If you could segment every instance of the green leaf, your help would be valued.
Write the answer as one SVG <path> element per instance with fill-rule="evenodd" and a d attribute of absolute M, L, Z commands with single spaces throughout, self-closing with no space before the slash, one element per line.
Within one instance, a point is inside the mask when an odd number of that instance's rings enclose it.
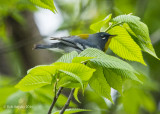
<path fill-rule="evenodd" d="M 29 74 L 29 73 L 34 75 L 39 74 L 37 75 L 41 74 L 44 75 L 48 74 L 46 75 L 51 74 L 55 74 L 56 70 L 56 66 L 54 65 L 39 65 L 37 66 L 36 66 L 32 68 L 27 71 L 27 74 Z"/>
<path fill-rule="evenodd" d="M 149 35 L 149 31 L 147 25 L 140 21 L 140 18 L 132 15 L 122 15 L 115 17 L 113 20 L 113 22 L 117 22 L 118 23 L 122 22 L 123 23 L 127 23 L 128 25 L 129 26 L 124 25 L 126 26 L 122 26 L 127 29 L 128 32 L 132 31 L 131 35 L 133 32 L 135 36 L 136 37 L 132 37 L 137 44 L 139 45 L 142 50 L 150 54 L 156 58 L 158 59 L 158 58 L 151 43 L 151 41 Z"/>
<path fill-rule="evenodd" d="M 117 69 L 121 69 L 133 72 L 136 72 L 128 63 L 117 58 L 106 54 L 103 52 L 97 49 L 93 48 L 88 48 L 86 49 L 77 56 L 92 57 L 97 57 L 95 58 L 90 60 L 91 62 L 104 68 L 110 68 Z"/>
<path fill-rule="evenodd" d="M 62 114 L 71 114 L 85 111 L 90 111 L 92 110 L 83 109 L 73 108 L 71 109 L 66 109 L 64 113 Z M 60 112 L 61 111 L 57 111 L 52 114 L 59 114 Z"/>
<path fill-rule="evenodd" d="M 120 75 L 118 75 L 110 69 L 103 69 L 104 75 L 108 83 L 111 87 L 115 89 L 122 94 L 122 79 Z"/>
<path fill-rule="evenodd" d="M 90 79 L 92 75 L 95 70 L 88 67 L 82 64 L 76 63 L 63 63 L 65 64 L 60 64 L 57 68 L 57 69 L 69 72 L 71 73 L 71 76 L 73 74 L 77 76 L 81 79 L 84 84 Z M 77 85 L 77 81 L 74 81 L 76 80 L 72 78 L 62 74 L 60 74 L 60 76 L 59 81 L 57 86 L 61 87 L 60 86 L 70 87 L 74 88 L 72 87 L 80 87 Z"/>
<path fill-rule="evenodd" d="M 95 58 L 100 57 L 104 57 L 107 55 L 105 53 L 95 48 L 88 48 L 86 49 L 80 53 L 77 57 L 97 57 Z"/>
<path fill-rule="evenodd" d="M 131 67 L 133 66 L 131 66 L 126 62 L 123 61 L 119 59 L 113 58 L 115 57 L 107 56 L 109 57 L 97 58 L 90 61 L 96 65 L 100 66 L 107 69 L 109 68 L 110 69 L 115 69 L 128 71 L 136 73 L 136 71 Z"/>
<path fill-rule="evenodd" d="M 79 88 L 75 88 L 74 94 L 73 95 L 77 102 L 81 103 L 78 98 L 78 94 Z"/>
<path fill-rule="evenodd" d="M 122 78 L 131 79 L 139 82 L 142 83 L 137 77 L 135 74 L 136 73 L 138 73 L 131 67 L 133 66 L 131 66 L 127 63 L 121 60 L 120 61 L 116 61 L 116 59 L 111 58 L 113 57 L 108 58 L 110 57 L 106 58 L 98 58 L 91 61 L 94 65 L 98 65 L 98 66 L 103 68 L 107 70 L 109 69 L 113 71 L 112 72 L 116 73 L 116 74 L 121 76 Z"/>
<path fill-rule="evenodd" d="M 97 57 L 93 59 L 88 62 L 89 63 L 91 63 L 97 66 L 101 67 L 105 69 L 109 69 L 111 70 L 118 75 L 119 75 L 123 78 L 127 78 L 137 81 L 141 83 L 141 82 L 136 76 L 134 73 L 138 73 L 132 68 L 132 66 L 128 64 L 128 63 L 117 58 L 112 56 L 110 56 L 101 51 L 97 49 L 92 48 L 88 48 L 86 49 L 77 56 L 84 56 L 89 57 L 87 56 L 92 57 Z"/>
<path fill-rule="evenodd" d="M 96 32 L 100 32 L 103 26 L 108 24 L 108 23 L 110 20 L 112 16 L 112 14 L 109 14 L 106 18 L 100 21 L 95 23 L 90 26 L 90 29 Z"/>
<path fill-rule="evenodd" d="M 18 88 L 23 91 L 29 91 L 33 89 L 41 87 L 48 84 L 51 84 L 51 78 L 52 80 L 51 76 L 47 76 L 41 75 L 34 76 L 30 74 L 27 75 L 14 87 Z"/>
<path fill-rule="evenodd" d="M 111 101 L 113 104 L 113 101 L 111 97 L 111 88 L 105 78 L 103 73 L 103 69 L 100 67 L 96 67 L 96 71 L 94 72 L 92 77 L 89 82 L 90 87 L 98 94 L 105 97 Z M 95 66 L 91 64 L 88 66 L 95 68 Z"/>
<path fill-rule="evenodd" d="M 140 21 L 140 18 L 136 16 L 134 16 L 130 14 L 126 15 L 121 15 L 114 18 L 113 19 L 114 22 L 123 23 L 137 23 L 135 22 Z"/>
<path fill-rule="evenodd" d="M 128 32 L 132 37 L 137 44 L 139 45 L 143 52 L 144 51 L 148 53 L 154 57 L 158 59 L 159 59 L 156 54 L 153 47 L 150 39 L 149 36 L 149 32 L 147 33 L 148 29 L 146 25 L 144 23 L 140 22 L 139 21 L 139 25 L 141 25 L 141 28 L 141 29 L 135 25 L 130 23 L 129 25 L 127 24 L 123 24 L 123 26 Z M 145 36 L 144 37 L 143 32 L 141 34 L 140 32 L 141 30 L 142 28 L 143 29 L 147 32 L 144 33 L 145 34 L 148 34 L 147 36 Z"/>
<path fill-rule="evenodd" d="M 75 74 L 74 73 L 62 70 L 58 70 L 61 72 L 68 75 L 69 76 L 70 76 L 77 80 L 81 85 L 81 86 L 83 90 L 83 84 L 81 78 L 77 77 L 79 76 Z"/>
<path fill-rule="evenodd" d="M 52 11 L 54 14 L 56 12 L 56 8 L 55 8 L 53 0 L 31 0 L 29 1 L 36 5 L 42 8 L 48 9 Z"/>
<path fill-rule="evenodd" d="M 90 60 L 91 59 L 96 58 L 94 57 L 74 57 L 72 61 L 72 63 L 84 63 Z"/>
<path fill-rule="evenodd" d="M 38 66 L 34 68 L 33 68 L 27 72 L 29 73 L 14 87 L 18 88 L 23 91 L 27 91 L 37 88 L 41 87 L 48 84 L 51 84 L 52 77 L 56 70 L 56 66 Z"/>
<path fill-rule="evenodd" d="M 143 59 L 143 58 L 142 54 L 141 49 L 135 42 L 124 28 L 119 26 L 117 26 L 113 28 L 108 31 L 109 34 L 114 34 L 118 35 L 113 38 L 112 39 L 112 40 L 109 46 L 112 51 L 119 56 L 123 58 L 128 60 L 135 61 L 139 62 L 145 65 L 146 65 Z"/>
<path fill-rule="evenodd" d="M 75 74 L 80 77 L 81 80 L 84 81 L 88 81 L 91 77 L 93 73 L 95 70 L 95 69 L 90 68 L 82 64 L 76 63 L 66 63 L 59 65 L 57 68 L 60 70 L 62 70 L 74 73 Z"/>
<path fill-rule="evenodd" d="M 58 62 L 71 63 L 73 58 L 74 58 L 79 55 L 78 54 L 76 51 L 72 51 L 72 52 L 64 55 L 59 59 L 55 62 Z M 53 62 L 53 64 L 54 64 L 54 63 Z"/>
<path fill-rule="evenodd" d="M 142 84 L 142 83 L 137 77 L 134 72 L 129 71 L 125 70 L 112 69 L 111 68 L 112 72 L 116 73 L 116 74 L 121 76 L 122 79 L 130 79 L 138 82 Z M 138 74 L 138 73 L 137 72 L 137 74 Z"/>

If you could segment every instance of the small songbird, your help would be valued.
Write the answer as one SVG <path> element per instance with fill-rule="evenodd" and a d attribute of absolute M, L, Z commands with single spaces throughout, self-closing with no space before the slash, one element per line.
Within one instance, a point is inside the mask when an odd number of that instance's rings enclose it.
<path fill-rule="evenodd" d="M 52 43 L 48 45 L 44 45 L 40 44 L 35 45 L 35 49 L 50 49 L 54 51 L 63 52 L 61 53 L 66 53 L 76 50 L 74 51 L 80 52 L 87 48 L 96 48 L 101 50 L 105 52 L 107 49 L 112 37 L 117 36 L 115 35 L 111 35 L 105 32 L 98 32 L 100 33 L 90 34 L 82 34 L 74 36 L 63 37 L 55 38 L 57 37 L 52 37 L 51 40 L 58 40 L 58 42 Z"/>

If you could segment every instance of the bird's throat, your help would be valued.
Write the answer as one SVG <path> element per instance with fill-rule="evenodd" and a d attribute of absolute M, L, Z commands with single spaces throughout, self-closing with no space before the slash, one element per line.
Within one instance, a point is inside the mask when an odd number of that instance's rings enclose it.
<path fill-rule="evenodd" d="M 112 38 L 111 39 L 110 37 L 105 45 L 104 51 L 106 52 L 108 48 Z"/>

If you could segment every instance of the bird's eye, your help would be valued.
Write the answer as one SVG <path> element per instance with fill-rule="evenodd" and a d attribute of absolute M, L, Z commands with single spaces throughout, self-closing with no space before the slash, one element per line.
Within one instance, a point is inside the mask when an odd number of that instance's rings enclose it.
<path fill-rule="evenodd" d="M 106 39 L 104 36 L 102 39 Z"/>
<path fill-rule="evenodd" d="M 102 35 L 101 33 L 101 37 L 104 37 L 103 33 Z"/>

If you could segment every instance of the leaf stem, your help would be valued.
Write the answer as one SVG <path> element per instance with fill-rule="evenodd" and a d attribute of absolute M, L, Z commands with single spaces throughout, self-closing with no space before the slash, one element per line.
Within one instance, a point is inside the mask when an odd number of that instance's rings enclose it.
<path fill-rule="evenodd" d="M 112 28 L 125 22 L 121 22 L 114 24 L 110 24 L 109 27 L 104 31 L 106 32 Z"/>
<path fill-rule="evenodd" d="M 60 87 L 57 93 L 58 94 L 55 94 L 53 101 L 48 112 L 48 114 L 51 114 L 51 112 L 59 96 L 63 88 L 64 87 Z"/>
<path fill-rule="evenodd" d="M 67 101 L 65 105 L 62 109 L 60 113 L 58 114 L 63 114 L 65 111 L 67 107 L 68 107 L 72 97 L 75 90 L 75 89 L 74 87 L 71 91 Z"/>

